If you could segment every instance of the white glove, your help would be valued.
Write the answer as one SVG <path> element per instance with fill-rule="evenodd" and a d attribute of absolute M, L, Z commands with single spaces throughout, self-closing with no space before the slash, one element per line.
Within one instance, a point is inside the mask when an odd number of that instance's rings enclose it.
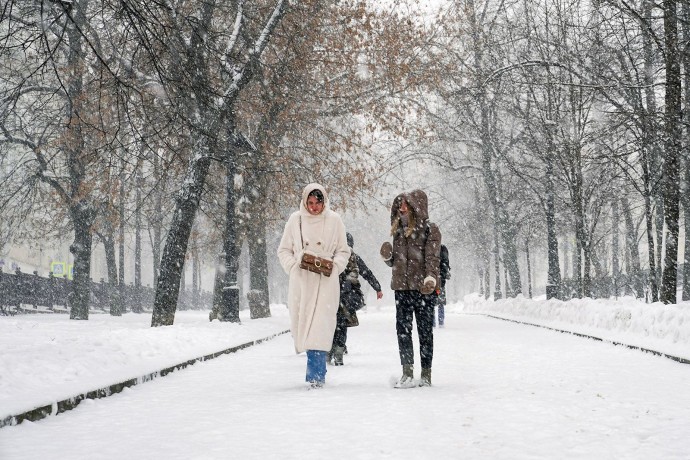
<path fill-rule="evenodd" d="M 424 280 L 423 284 L 424 284 L 422 288 L 420 290 L 421 293 L 427 295 L 433 293 L 436 283 L 435 278 L 431 276 L 427 276 Z"/>

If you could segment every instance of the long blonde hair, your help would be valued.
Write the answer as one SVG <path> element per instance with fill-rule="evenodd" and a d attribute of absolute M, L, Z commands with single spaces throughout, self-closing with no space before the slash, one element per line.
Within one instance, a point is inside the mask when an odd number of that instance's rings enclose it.
<path fill-rule="evenodd" d="M 407 228 L 404 234 L 405 237 L 410 237 L 414 230 L 416 226 L 416 221 L 415 214 L 413 208 L 408 206 L 408 213 L 409 217 L 408 224 Z M 394 220 L 391 229 L 391 236 L 395 235 L 400 226 L 401 219 L 399 215 L 398 218 Z"/>

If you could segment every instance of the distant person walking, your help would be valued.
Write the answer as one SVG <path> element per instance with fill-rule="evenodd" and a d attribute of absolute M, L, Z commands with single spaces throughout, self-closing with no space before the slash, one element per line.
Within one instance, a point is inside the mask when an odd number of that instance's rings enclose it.
<path fill-rule="evenodd" d="M 434 290 L 439 285 L 441 233 L 438 227 L 429 221 L 427 195 L 421 190 L 415 190 L 407 194 L 401 194 L 396 197 L 391 208 L 391 235 L 394 243 L 384 242 L 381 248 L 381 255 L 387 265 L 392 267 L 391 288 L 395 291 L 396 311 L 396 328 L 400 359 L 403 370 L 402 376 L 395 385 L 396 388 L 408 388 L 416 386 L 413 373 L 414 363 L 414 352 L 412 336 L 412 328 L 413 314 L 416 321 L 419 340 L 421 367 L 421 375 L 420 386 L 430 386 L 433 355 L 433 330 L 434 308 L 436 302 Z"/>
<path fill-rule="evenodd" d="M 443 328 L 445 324 L 445 307 L 447 298 L 446 295 L 446 281 L 452 277 L 450 273 L 451 269 L 449 262 L 449 253 L 447 247 L 442 244 L 440 254 L 440 272 L 439 276 L 440 280 L 440 287 L 436 287 L 437 300 L 438 322 L 438 327 Z M 434 328 L 436 325 L 436 321 L 434 318 Z"/>
<path fill-rule="evenodd" d="M 346 352 L 347 332 L 348 327 L 353 326 L 352 319 L 357 318 L 356 314 L 365 304 L 359 276 L 363 277 L 377 293 L 377 299 L 381 299 L 383 295 L 380 284 L 373 273 L 359 255 L 354 252 L 354 237 L 347 232 L 347 242 L 352 251 L 346 268 L 340 275 L 340 307 L 338 311 L 336 328 L 333 340 L 333 345 L 328 357 L 328 363 L 332 360 L 334 365 L 339 366 L 344 364 L 344 353 Z"/>
<path fill-rule="evenodd" d="M 278 256 L 282 267 L 289 276 L 288 297 L 288 306 L 290 315 L 291 331 L 297 353 L 307 352 L 306 380 L 311 388 L 320 388 L 325 384 L 327 352 L 331 349 L 340 295 L 339 274 L 346 268 L 350 255 L 350 249 L 347 245 L 345 227 L 339 214 L 329 209 L 328 197 L 324 187 L 316 183 L 311 183 L 304 188 L 298 211 L 292 213 L 286 224 L 278 250 Z M 328 262 L 332 261 L 333 268 L 330 276 L 305 269 L 310 258 L 314 263 L 309 268 L 328 266 Z"/>

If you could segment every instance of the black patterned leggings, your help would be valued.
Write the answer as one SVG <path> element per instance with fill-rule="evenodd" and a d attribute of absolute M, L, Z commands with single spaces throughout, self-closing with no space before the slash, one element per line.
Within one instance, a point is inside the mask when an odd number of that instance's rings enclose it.
<path fill-rule="evenodd" d="M 332 347 L 345 347 L 347 339 L 347 325 L 348 321 L 344 314 L 341 313 L 340 308 L 337 313 L 336 330 L 335 328 L 333 343 Z"/>
<path fill-rule="evenodd" d="M 396 328 L 401 365 L 414 365 L 414 350 L 412 336 L 413 313 L 417 324 L 417 329 L 420 345 L 421 368 L 431 368 L 433 357 L 433 332 L 434 310 L 435 303 L 433 298 L 434 294 L 424 295 L 415 290 L 395 291 L 396 309 Z"/>

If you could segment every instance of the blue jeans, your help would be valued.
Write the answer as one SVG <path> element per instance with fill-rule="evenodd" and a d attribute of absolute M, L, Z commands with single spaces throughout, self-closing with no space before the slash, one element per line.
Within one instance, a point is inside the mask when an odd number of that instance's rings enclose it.
<path fill-rule="evenodd" d="M 445 291 L 445 287 L 441 287 L 441 293 L 437 296 L 436 300 L 436 304 L 438 312 L 438 322 L 439 326 L 443 327 L 445 318 L 445 306 L 446 302 Z M 436 327 L 436 315 L 434 315 L 433 323 L 433 327 Z"/>
<path fill-rule="evenodd" d="M 327 371 L 326 364 L 327 352 L 318 350 L 307 350 L 307 359 L 306 382 L 316 382 L 325 383 L 325 376 Z"/>

